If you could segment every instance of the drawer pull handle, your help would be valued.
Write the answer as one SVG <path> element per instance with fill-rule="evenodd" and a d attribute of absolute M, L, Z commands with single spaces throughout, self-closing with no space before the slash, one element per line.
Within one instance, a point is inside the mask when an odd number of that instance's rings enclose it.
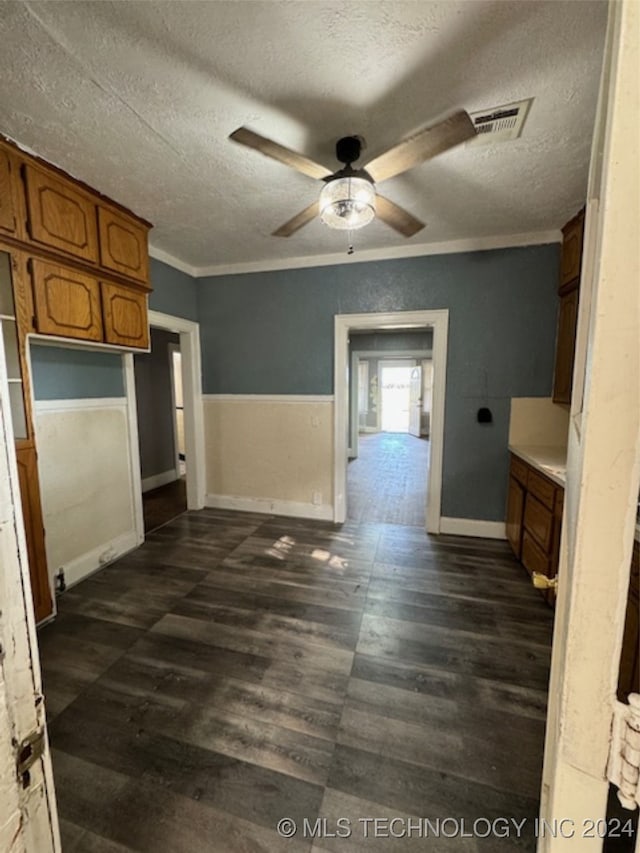
<path fill-rule="evenodd" d="M 533 572 L 531 577 L 534 587 L 538 589 L 557 589 L 558 583 L 557 575 L 551 578 L 544 574 L 537 572 Z"/>

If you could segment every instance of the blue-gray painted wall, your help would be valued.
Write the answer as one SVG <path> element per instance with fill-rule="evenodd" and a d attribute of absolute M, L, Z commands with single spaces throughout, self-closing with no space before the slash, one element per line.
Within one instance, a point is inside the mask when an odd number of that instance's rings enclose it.
<path fill-rule="evenodd" d="M 153 258 L 150 258 L 150 279 L 153 289 L 149 297 L 149 309 L 194 321 L 198 321 L 197 294 L 197 281 L 189 275 Z"/>
<path fill-rule="evenodd" d="M 201 327 L 204 393 L 329 394 L 333 392 L 334 314 L 449 308 L 449 333 L 442 511 L 445 516 L 494 520 L 504 520 L 508 457 L 507 446 L 511 396 L 549 396 L 551 388 L 556 324 L 559 244 L 550 245 L 216 277 L 198 281 L 198 316 Z M 487 404 L 493 412 L 493 424 L 477 424 L 476 409 Z"/>
<path fill-rule="evenodd" d="M 120 397 L 124 396 L 124 384 L 122 355 L 97 351 L 86 348 L 73 348 L 36 344 L 31 343 L 31 351 L 32 379 L 35 399 L 39 400 Z"/>

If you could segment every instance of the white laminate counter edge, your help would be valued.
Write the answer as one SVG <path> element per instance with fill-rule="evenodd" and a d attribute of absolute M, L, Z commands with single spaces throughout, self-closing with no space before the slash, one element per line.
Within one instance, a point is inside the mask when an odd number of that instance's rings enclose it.
<path fill-rule="evenodd" d="M 523 446 L 509 445 L 509 451 L 539 471 L 564 489 L 566 481 L 566 448 L 541 446 Z"/>

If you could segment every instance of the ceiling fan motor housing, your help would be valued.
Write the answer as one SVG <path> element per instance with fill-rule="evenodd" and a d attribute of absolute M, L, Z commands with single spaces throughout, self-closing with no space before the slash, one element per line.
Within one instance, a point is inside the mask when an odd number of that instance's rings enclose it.
<path fill-rule="evenodd" d="M 336 157 L 338 161 L 344 164 L 349 165 L 358 160 L 360 157 L 362 149 L 362 140 L 356 136 L 347 136 L 338 140 L 336 144 Z"/>

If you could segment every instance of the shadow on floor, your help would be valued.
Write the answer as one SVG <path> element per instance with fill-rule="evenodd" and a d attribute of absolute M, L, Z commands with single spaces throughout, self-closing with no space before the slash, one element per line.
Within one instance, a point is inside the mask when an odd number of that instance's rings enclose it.
<path fill-rule="evenodd" d="M 145 533 L 147 534 L 160 527 L 183 513 L 187 511 L 186 488 L 186 478 L 182 477 L 177 480 L 147 492 L 143 494 L 143 512 Z"/>

